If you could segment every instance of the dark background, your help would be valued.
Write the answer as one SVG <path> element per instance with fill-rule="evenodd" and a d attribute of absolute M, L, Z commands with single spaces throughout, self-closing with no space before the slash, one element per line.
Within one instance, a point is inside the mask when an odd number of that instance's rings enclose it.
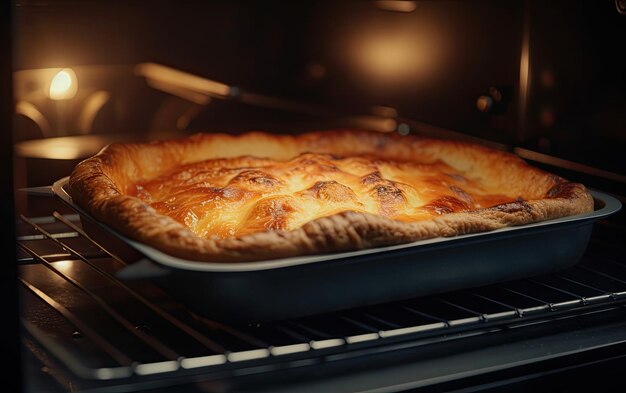
<path fill-rule="evenodd" d="M 502 143 L 521 146 L 560 157 L 623 173 L 623 160 L 616 159 L 626 145 L 626 62 L 620 52 L 626 36 L 626 16 L 618 14 L 614 0 L 556 1 L 418 1 L 415 11 L 406 13 L 383 10 L 372 1 L 263 1 L 259 2 L 217 1 L 68 1 L 23 0 L 14 2 L 14 69 L 133 63 L 154 61 L 257 92 L 306 101 L 324 103 L 349 112 L 367 112 L 372 105 L 393 106 L 403 116 Z M 526 114 L 519 113 L 520 50 L 525 27 L 530 30 L 530 82 Z M 504 93 L 505 106 L 498 113 L 484 114 L 475 108 L 476 97 L 487 94 L 492 85 Z M 193 126 L 197 129 L 207 129 L 221 117 L 214 113 Z M 381 60 L 383 71 L 372 71 L 372 64 Z M 137 104 L 135 111 L 152 110 Z"/>
<path fill-rule="evenodd" d="M 15 237 L 13 225 L 5 225 L 14 222 L 13 199 L 12 142 L 12 116 L 13 110 L 11 70 L 12 66 L 11 33 L 11 21 L 12 11 L 10 2 L 0 2 L 0 9 L 0 220 L 4 223 L 3 234 L 0 238 L 0 248 L 2 252 L 2 268 L 0 272 L 0 297 L 3 301 L 2 308 L 6 316 L 3 322 L 4 326 L 0 341 L 0 349 L 6 357 L 4 374 L 5 388 L 11 391 L 19 392 L 21 388 L 20 368 L 21 360 L 19 349 L 18 321 L 17 317 L 19 304 L 17 298 L 17 267 L 15 263 Z"/>

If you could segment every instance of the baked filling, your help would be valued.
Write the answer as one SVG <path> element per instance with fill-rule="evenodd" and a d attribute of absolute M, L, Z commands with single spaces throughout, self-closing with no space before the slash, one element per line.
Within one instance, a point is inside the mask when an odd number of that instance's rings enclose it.
<path fill-rule="evenodd" d="M 241 236 L 256 232 L 270 230 L 294 230 L 313 220 L 347 211 L 372 214 L 403 222 L 414 222 L 452 213 L 483 208 L 533 197 L 529 195 L 505 194 L 481 184 L 480 178 L 468 178 L 443 162 L 427 163 L 404 162 L 378 159 L 372 156 L 344 157 L 325 154 L 305 153 L 286 161 L 249 157 L 210 160 L 184 165 L 153 179 L 139 181 L 129 190 L 129 194 L 137 197 L 160 213 L 168 216 L 185 225 L 199 237 L 220 239 Z"/>
<path fill-rule="evenodd" d="M 116 144 L 78 165 L 70 177 L 70 193 L 75 202 L 99 219 L 126 235 L 175 256 L 202 261 L 244 261 L 381 246 L 441 236 L 452 236 L 587 212 L 593 210 L 593 201 L 585 187 L 532 167 L 513 155 L 465 143 L 346 130 L 290 136 L 250 133 L 239 136 L 202 134 L 178 140 L 143 144 Z"/>

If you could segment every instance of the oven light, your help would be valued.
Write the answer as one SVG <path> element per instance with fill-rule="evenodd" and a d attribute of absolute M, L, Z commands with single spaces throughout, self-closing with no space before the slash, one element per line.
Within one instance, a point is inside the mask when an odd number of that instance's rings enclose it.
<path fill-rule="evenodd" d="M 48 97 L 53 100 L 67 100 L 73 98 L 77 92 L 77 80 L 75 72 L 71 68 L 66 68 L 59 71 L 51 80 Z"/>
<path fill-rule="evenodd" d="M 425 49 L 420 42 L 407 35 L 395 34 L 382 35 L 375 36 L 363 37 L 356 47 L 357 53 L 357 57 L 360 67 L 372 77 L 385 80 L 396 79 L 404 79 L 411 76 L 425 64 Z"/>

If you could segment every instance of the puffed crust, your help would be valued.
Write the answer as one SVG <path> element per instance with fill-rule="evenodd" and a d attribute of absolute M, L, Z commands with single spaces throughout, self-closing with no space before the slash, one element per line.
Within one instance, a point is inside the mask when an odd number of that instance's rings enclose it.
<path fill-rule="evenodd" d="M 176 257 L 195 261 L 232 262 L 263 260 L 302 255 L 330 253 L 404 243 L 441 236 L 447 237 L 520 225 L 593 211 L 593 199 L 585 187 L 531 166 L 516 156 L 469 143 L 351 130 L 335 130 L 309 133 L 296 136 L 251 132 L 237 136 L 224 134 L 198 134 L 181 139 L 137 144 L 113 144 L 77 165 L 70 177 L 68 190 L 74 202 L 94 217 L 124 235 Z M 166 185 L 185 205 L 183 210 L 166 192 L 160 200 L 154 200 Z M 438 167 L 435 175 L 427 178 L 416 175 L 420 168 Z M 220 207 L 235 218 L 221 222 Z M 217 175 L 207 177 L 208 167 Z M 192 182 L 196 175 L 203 183 Z M 198 200 L 209 192 L 208 200 Z M 302 190 L 294 191 L 295 183 Z"/>

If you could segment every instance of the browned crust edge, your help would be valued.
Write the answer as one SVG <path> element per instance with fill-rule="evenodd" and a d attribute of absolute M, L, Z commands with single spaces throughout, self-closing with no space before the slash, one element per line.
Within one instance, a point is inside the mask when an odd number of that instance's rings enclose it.
<path fill-rule="evenodd" d="M 196 261 L 229 262 L 262 260 L 301 255 L 336 252 L 404 243 L 441 236 L 451 236 L 491 230 L 593 211 L 593 199 L 583 185 L 571 182 L 533 167 L 514 155 L 466 143 L 400 136 L 353 130 L 336 130 L 304 134 L 300 136 L 279 136 L 256 132 L 234 136 L 222 134 L 199 134 L 182 139 L 141 144 L 113 144 L 76 166 L 69 179 L 69 192 L 74 202 L 98 220 L 132 238 L 172 256 Z M 427 160 L 440 159 L 455 168 L 484 174 L 493 183 L 536 192 L 540 196 L 531 200 L 513 202 L 479 210 L 443 215 L 434 219 L 410 223 L 401 222 L 366 213 L 346 212 L 314 220 L 293 231 L 265 231 L 234 238 L 212 240 L 199 238 L 186 227 L 169 217 L 160 214 L 139 199 L 125 194 L 127 186 L 142 176 L 152 176 L 180 164 L 218 157 L 252 154 L 259 144 L 263 144 L 274 158 L 288 158 L 300 152 L 309 151 L 335 154 L 360 153 L 376 154 L 383 158 L 407 160 L 417 156 Z"/>

